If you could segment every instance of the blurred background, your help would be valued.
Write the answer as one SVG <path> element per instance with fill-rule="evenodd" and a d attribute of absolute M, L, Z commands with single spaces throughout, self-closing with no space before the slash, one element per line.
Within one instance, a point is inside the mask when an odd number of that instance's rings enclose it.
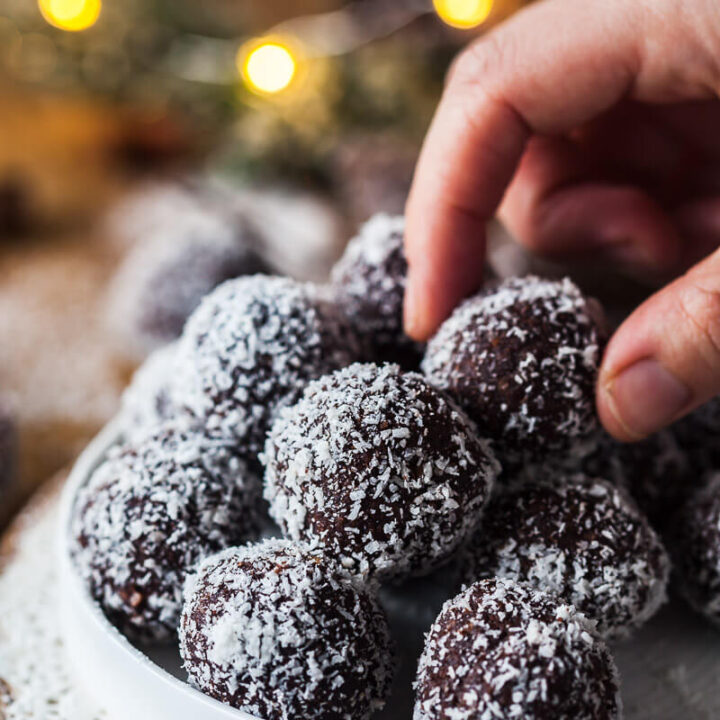
<path fill-rule="evenodd" d="M 32 489 L 66 463 L 113 414 L 130 373 L 150 350 L 171 339 L 199 294 L 231 274 L 239 243 L 243 245 L 240 262 L 311 279 L 322 278 L 359 222 L 379 211 L 402 212 L 418 149 L 440 93 L 448 64 L 461 46 L 522 6 L 520 0 L 83 0 L 0 0 L 0 524 Z"/>

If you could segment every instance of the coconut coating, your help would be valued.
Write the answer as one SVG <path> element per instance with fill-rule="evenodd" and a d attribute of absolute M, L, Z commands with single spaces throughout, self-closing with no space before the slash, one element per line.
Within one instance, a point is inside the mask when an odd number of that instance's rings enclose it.
<path fill-rule="evenodd" d="M 18 438 L 17 427 L 15 417 L 9 405 L 0 399 L 0 489 L 7 488 L 13 481 L 17 472 L 18 450 Z"/>
<path fill-rule="evenodd" d="M 673 425 L 672 429 L 686 454 L 693 473 L 695 477 L 700 477 L 720 469 L 720 396 L 712 399 Z"/>
<path fill-rule="evenodd" d="M 252 461 L 262 449 L 268 427 L 279 405 L 295 401 L 308 381 L 351 363 L 357 354 L 349 329 L 335 308 L 312 286 L 284 278 L 259 275 L 227 282 L 204 299 L 200 307 L 189 320 L 178 348 L 172 396 L 178 406 L 185 407 L 204 422 L 210 431 L 235 438 L 241 452 Z"/>
<path fill-rule="evenodd" d="M 75 562 L 93 597 L 102 607 L 109 620 L 129 636 L 144 642 L 168 640 L 175 634 L 182 606 L 182 588 L 187 573 L 203 558 L 224 548 L 256 537 L 258 489 L 230 445 L 196 431 L 164 426 L 113 451 L 78 494 L 72 527 Z"/>
<path fill-rule="evenodd" d="M 405 217 L 379 214 L 369 220 L 349 243 L 343 256 L 333 268 L 331 277 L 334 293 L 338 303 L 349 319 L 364 347 L 367 358 L 373 361 L 395 361 L 408 368 L 418 368 L 424 347 L 405 335 L 403 327 L 403 304 L 408 268 L 404 248 Z"/>
<path fill-rule="evenodd" d="M 635 443 L 619 443 L 602 430 L 598 436 L 598 443 L 593 451 L 581 457 L 568 456 L 556 458 L 546 464 L 546 471 L 571 473 L 580 472 L 588 476 L 602 478 L 627 491 L 650 521 L 652 526 L 659 530 L 666 528 L 677 508 L 689 495 L 698 484 L 699 479 L 692 470 L 688 456 L 681 446 L 672 428 L 658 432 L 646 439 Z"/>
<path fill-rule="evenodd" d="M 492 720 L 496 718 L 522 718 L 526 720 L 611 720 L 622 717 L 617 672 L 609 652 L 594 631 L 593 624 L 574 608 L 528 586 L 500 579 L 488 579 L 472 585 L 456 598 L 447 602 L 428 634 L 418 670 L 414 720 Z"/>
<path fill-rule="evenodd" d="M 665 600 L 670 563 L 661 541 L 627 494 L 606 481 L 580 476 L 566 477 L 539 477 L 533 482 L 519 482 L 499 492 L 490 503 L 482 523 L 465 553 L 462 577 L 466 583 L 494 576 L 527 583 L 573 605 L 590 619 L 597 622 L 598 632 L 609 639 L 624 637 L 651 617 Z"/>
<path fill-rule="evenodd" d="M 673 528 L 672 542 L 669 544 L 673 557 L 676 579 L 675 586 L 693 608 L 720 626 L 720 474 L 716 473 L 706 477 L 704 482 L 681 509 L 677 514 Z"/>
<path fill-rule="evenodd" d="M 187 319 L 207 293 L 225 280 L 258 272 L 263 268 L 251 248 L 247 231 L 222 218 L 210 213 L 195 213 L 187 217 L 184 224 L 159 230 L 136 245 L 123 262 L 111 286 L 109 311 L 111 322 L 121 331 L 124 338 L 139 352 L 148 352 L 178 337 Z"/>
<path fill-rule="evenodd" d="M 569 279 L 554 281 L 529 276 L 509 279 L 461 304 L 429 342 L 422 369 L 433 384 L 451 394 L 477 423 L 482 434 L 498 441 L 502 454 L 509 456 L 540 456 L 563 451 L 595 432 L 598 426 L 594 406 L 594 390 L 604 336 L 594 308 Z"/>
<path fill-rule="evenodd" d="M 321 544 L 351 572 L 380 579 L 427 573 L 444 561 L 469 535 L 478 522 L 499 467 L 487 442 L 479 438 L 467 417 L 417 373 L 405 373 L 396 365 L 356 364 L 309 384 L 298 404 L 283 410 L 271 429 L 265 451 L 265 494 L 271 513 L 287 537 Z"/>
<path fill-rule="evenodd" d="M 127 438 L 144 435 L 152 428 L 172 418 L 178 418 L 180 411 L 173 403 L 171 395 L 171 381 L 177 346 L 177 341 L 155 350 L 135 372 L 130 384 L 123 393 L 121 412 L 123 430 Z"/>
<path fill-rule="evenodd" d="M 191 683 L 212 697 L 254 715 L 275 720 L 364 720 L 383 706 L 389 690 L 392 673 L 392 654 L 387 619 L 373 596 L 352 581 L 335 562 L 317 550 L 281 540 L 268 540 L 256 545 L 230 549 L 205 561 L 187 583 L 180 632 L 181 652 Z"/>

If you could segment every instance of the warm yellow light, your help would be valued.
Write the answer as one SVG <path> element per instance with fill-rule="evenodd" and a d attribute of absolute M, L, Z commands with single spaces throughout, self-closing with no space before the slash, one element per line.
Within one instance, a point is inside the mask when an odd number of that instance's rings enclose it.
<path fill-rule="evenodd" d="M 101 12 L 102 0 L 38 0 L 38 5 L 43 16 L 49 23 L 58 28 L 68 31 L 82 31 L 95 24 Z"/>
<path fill-rule="evenodd" d="M 289 47 L 279 42 L 273 41 L 256 43 L 252 48 L 241 48 L 238 58 L 238 63 L 245 82 L 253 91 L 265 94 L 276 94 L 288 88 L 297 73 L 297 61 Z"/>
<path fill-rule="evenodd" d="M 436 11 L 440 18 L 449 25 L 459 28 L 466 29 L 475 27 L 483 23 L 489 16 L 493 8 L 494 0 L 433 0 Z"/>

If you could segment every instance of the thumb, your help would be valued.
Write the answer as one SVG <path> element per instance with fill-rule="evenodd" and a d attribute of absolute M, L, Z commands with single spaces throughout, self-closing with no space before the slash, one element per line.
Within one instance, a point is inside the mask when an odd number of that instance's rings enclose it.
<path fill-rule="evenodd" d="M 648 436 L 720 393 L 720 249 L 698 265 L 643 303 L 618 329 L 607 348 L 599 376 L 597 397 L 598 413 L 606 429 L 619 440 L 632 441 Z"/>

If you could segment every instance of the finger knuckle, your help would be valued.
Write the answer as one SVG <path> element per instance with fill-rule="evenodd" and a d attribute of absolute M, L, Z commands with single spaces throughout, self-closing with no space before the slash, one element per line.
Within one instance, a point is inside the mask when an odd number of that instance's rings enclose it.
<path fill-rule="evenodd" d="M 716 368 L 720 365 L 720 288 L 711 285 L 702 279 L 697 279 L 684 287 L 679 297 L 679 308 L 684 318 L 692 327 L 699 340 L 699 349 L 709 366 Z"/>
<path fill-rule="evenodd" d="M 513 66 L 513 47 L 512 36 L 506 33 L 496 32 L 491 32 L 468 47 L 458 58 L 454 72 L 454 80 L 461 85 L 481 86 L 486 92 L 491 93 L 501 80 Z"/>

